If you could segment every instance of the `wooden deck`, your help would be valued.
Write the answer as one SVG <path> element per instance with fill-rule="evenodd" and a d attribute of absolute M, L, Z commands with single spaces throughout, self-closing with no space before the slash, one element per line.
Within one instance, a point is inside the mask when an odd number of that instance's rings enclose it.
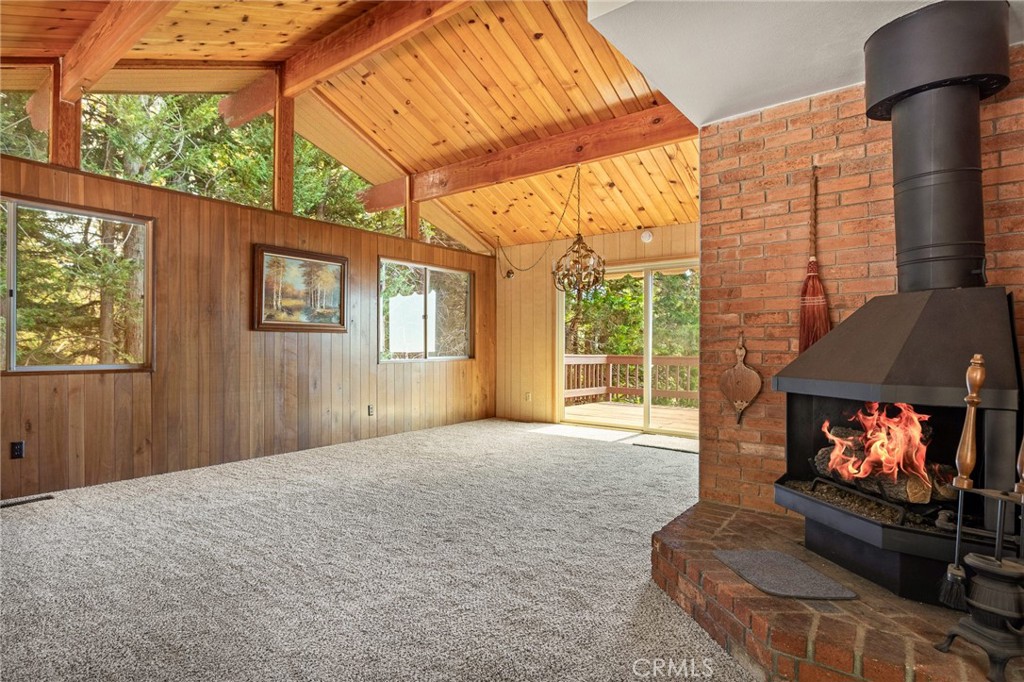
<path fill-rule="evenodd" d="M 564 421 L 642 430 L 643 406 L 635 404 L 612 402 L 601 402 L 565 407 Z M 651 406 L 651 430 L 668 432 L 696 437 L 698 433 L 698 410 L 693 408 L 682 408 L 659 406 Z"/>

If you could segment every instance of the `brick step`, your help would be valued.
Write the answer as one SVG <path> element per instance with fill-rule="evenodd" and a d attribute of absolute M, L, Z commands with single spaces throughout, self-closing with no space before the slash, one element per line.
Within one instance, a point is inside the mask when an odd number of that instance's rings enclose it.
<path fill-rule="evenodd" d="M 981 682 L 986 678 L 987 658 L 978 647 L 958 639 L 948 655 L 933 648 L 963 614 L 903 599 L 811 553 L 802 546 L 803 522 L 799 518 L 764 513 L 702 501 L 652 535 L 652 576 L 655 582 L 724 648 L 760 678 L 798 682 Z M 712 555 L 717 549 L 770 549 L 789 553 L 857 593 L 858 599 L 847 601 L 800 600 L 774 597 L 757 590 Z M 1024 659 L 1014 659 L 1007 668 L 1007 682 L 1024 682 Z"/>

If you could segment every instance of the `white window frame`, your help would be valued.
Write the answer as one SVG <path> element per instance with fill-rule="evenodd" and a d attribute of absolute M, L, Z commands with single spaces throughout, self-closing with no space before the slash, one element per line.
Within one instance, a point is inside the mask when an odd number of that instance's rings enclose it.
<path fill-rule="evenodd" d="M 378 287 L 377 325 L 378 331 L 378 364 L 412 362 L 437 362 L 473 359 L 475 355 L 475 307 L 474 303 L 475 283 L 475 275 L 472 271 L 396 259 L 379 257 L 377 281 Z M 382 358 L 384 337 L 381 331 L 381 325 L 383 321 L 383 302 L 380 275 L 385 263 L 399 265 L 411 268 L 425 270 L 424 281 L 423 328 L 424 358 Z M 469 276 L 469 288 L 467 296 L 468 355 L 452 356 L 430 357 L 429 346 L 429 305 L 430 275 L 431 271 L 454 273 Z"/>

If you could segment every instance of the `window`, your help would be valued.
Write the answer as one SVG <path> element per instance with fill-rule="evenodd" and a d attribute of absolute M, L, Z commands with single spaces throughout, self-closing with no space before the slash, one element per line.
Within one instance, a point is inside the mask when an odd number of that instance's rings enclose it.
<path fill-rule="evenodd" d="M 0 153 L 7 154 L 44 162 L 48 160 L 48 131 L 43 120 L 33 121 L 29 113 L 29 102 L 37 91 L 40 95 L 34 105 L 41 105 L 44 109 L 49 106 L 48 89 L 43 87 L 50 75 L 50 68 L 30 67 L 26 68 L 0 68 L 0 138 Z"/>
<path fill-rule="evenodd" d="M 380 360 L 467 358 L 472 356 L 471 337 L 471 315 L 472 273 L 385 260 L 380 265 Z"/>
<path fill-rule="evenodd" d="M 368 213 L 358 193 L 370 187 L 369 183 L 330 154 L 299 135 L 295 135 L 294 213 L 298 215 L 393 236 L 405 236 L 405 214 L 404 207 Z"/>
<path fill-rule="evenodd" d="M 425 219 L 421 218 L 419 222 L 419 228 L 421 239 L 427 243 L 435 244 L 453 249 L 465 251 L 470 251 L 470 249 L 443 230 Z"/>
<path fill-rule="evenodd" d="M 150 222 L 145 221 L 0 197 L 0 238 L 5 252 L 0 261 L 8 295 L 3 310 L 4 370 L 48 370 L 144 368 L 149 362 L 148 289 L 151 285 L 149 261 Z"/>
<path fill-rule="evenodd" d="M 93 94 L 83 97 L 82 132 L 82 169 L 95 173 L 260 208 L 272 208 L 273 120 L 267 113 L 237 128 L 229 128 L 218 112 L 219 95 L 195 94 Z"/>

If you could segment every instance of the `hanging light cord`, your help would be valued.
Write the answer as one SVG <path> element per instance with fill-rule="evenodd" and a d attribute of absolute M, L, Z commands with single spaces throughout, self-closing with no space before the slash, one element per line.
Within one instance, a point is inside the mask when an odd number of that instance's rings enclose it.
<path fill-rule="evenodd" d="M 510 267 L 519 272 L 526 272 L 531 270 L 537 266 L 545 257 L 554 241 L 558 239 L 558 234 L 561 227 L 571 201 L 571 196 L 574 186 L 577 193 L 577 234 L 579 234 L 580 208 L 581 204 L 580 195 L 580 165 L 577 164 L 575 173 L 572 184 L 565 204 L 556 226 L 554 239 L 548 241 L 544 250 L 534 263 L 528 267 L 524 268 L 520 268 L 512 262 L 502 246 L 500 241 L 500 237 L 497 238 L 497 246 L 498 252 L 505 260 Z"/>

